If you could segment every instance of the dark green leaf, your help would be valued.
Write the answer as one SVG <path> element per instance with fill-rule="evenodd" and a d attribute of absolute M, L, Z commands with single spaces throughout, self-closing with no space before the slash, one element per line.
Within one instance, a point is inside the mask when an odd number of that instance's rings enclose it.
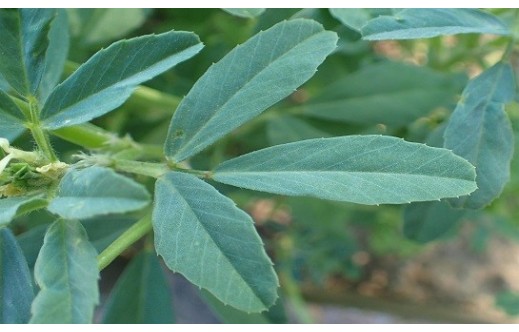
<path fill-rule="evenodd" d="M 464 76 L 440 73 L 425 67 L 420 67 L 394 62 L 383 62 L 365 67 L 355 73 L 348 75 L 325 88 L 320 94 L 301 107 L 303 114 L 318 118 L 351 123 L 366 124 L 375 124 L 382 123 L 387 125 L 398 126 L 406 125 L 419 118 L 426 115 L 437 107 L 449 105 L 454 102 L 457 95 L 466 81 Z"/>
<path fill-rule="evenodd" d="M 95 166 L 79 170 L 74 169 L 69 171 L 61 180 L 57 197 L 51 201 L 48 210 L 65 218 L 74 219 L 84 219 L 114 213 L 123 213 L 141 209 L 148 205 L 151 197 L 143 186 L 124 176 L 118 174 L 110 169 Z"/>
<path fill-rule="evenodd" d="M 456 226 L 465 213 L 465 210 L 452 208 L 447 202 L 439 201 L 423 202 L 413 203 L 407 206 L 404 211 L 404 219 L 403 232 L 406 237 L 420 243 L 426 243 L 437 239 Z"/>
<path fill-rule="evenodd" d="M 159 262 L 158 258 L 154 252 L 144 251 L 135 257 L 131 262 L 118 280 L 107 301 L 103 322 L 111 324 L 169 324 L 174 322 L 171 293 Z"/>
<path fill-rule="evenodd" d="M 287 323 L 286 314 L 281 299 L 278 300 L 267 312 L 250 314 L 233 308 L 224 304 L 216 298 L 210 293 L 202 289 L 201 293 L 202 297 L 224 324 L 278 324 Z"/>
<path fill-rule="evenodd" d="M 303 120 L 290 116 L 280 116 L 282 117 L 277 117 L 269 121 L 267 125 L 267 134 L 270 144 L 273 145 L 288 143 L 310 138 L 329 137 L 330 134 L 313 127 Z"/>
<path fill-rule="evenodd" d="M 175 272 L 179 272 L 196 285 L 209 291 L 223 302 L 236 308 L 248 312 L 257 312 L 262 311 L 273 305 L 277 297 L 276 290 L 278 286 L 277 278 L 250 216 L 236 207 L 233 201 L 222 195 L 210 185 L 190 174 L 172 172 L 157 180 L 155 195 L 155 207 L 153 213 L 153 223 L 157 253 L 164 257 L 166 265 Z"/>
<path fill-rule="evenodd" d="M 392 16 L 380 16 L 367 22 L 361 29 L 363 39 L 370 40 L 407 39 L 428 38 L 443 35 L 448 35 L 466 33 L 482 33 L 502 35 L 507 35 L 510 33 L 507 27 L 498 18 L 493 15 L 477 9 L 462 9 L 452 8 L 442 9 L 438 8 L 434 9 L 428 8 L 411 8 L 401 10 L 397 12 Z"/>
<path fill-rule="evenodd" d="M 58 9 L 56 18 L 53 20 L 48 37 L 49 39 L 49 43 L 45 60 L 45 69 L 41 81 L 39 92 L 39 99 L 42 104 L 44 104 L 48 96 L 61 79 L 69 48 L 69 32 L 67 14 L 65 9 Z"/>
<path fill-rule="evenodd" d="M 31 303 L 34 297 L 34 293 L 32 280 L 27 263 L 19 246 L 15 238 L 10 230 L 6 228 L 0 228 L 0 324 L 13 324 L 28 323 L 30 316 Z"/>
<path fill-rule="evenodd" d="M 314 21 L 303 19 L 282 22 L 263 32 L 257 34 L 242 45 L 238 46 L 212 67 L 199 79 L 177 109 L 172 120 L 165 147 L 165 153 L 168 159 L 177 162 L 184 160 L 199 152 L 223 136 L 259 114 L 269 107 L 287 96 L 312 76 L 317 68 L 336 47 L 337 36 L 334 32 L 325 31 L 321 25 Z"/>
<path fill-rule="evenodd" d="M 25 120 L 22 112 L 6 93 L 0 90 L 0 137 L 6 138 L 11 142 L 22 133 L 25 129 L 24 124 Z"/>
<path fill-rule="evenodd" d="M 49 41 L 48 36 L 51 24 L 56 14 L 56 9 L 22 9 L 18 10 L 0 9 L 0 46 L 0 71 L 13 89 L 23 96 L 36 95 L 45 69 L 46 53 Z"/>
<path fill-rule="evenodd" d="M 470 195 L 450 202 L 457 207 L 464 207 L 474 209 L 478 209 L 487 205 L 499 196 L 510 176 L 510 163 L 513 155 L 514 145 L 514 137 L 510 122 L 504 108 L 505 103 L 513 101 L 515 84 L 512 70 L 509 64 L 499 63 L 469 82 L 454 112 L 449 120 L 444 136 L 444 146 L 472 163 L 476 168 L 478 189 Z"/>
<path fill-rule="evenodd" d="M 97 264 L 97 253 L 88 240 L 85 230 L 78 221 L 70 220 L 58 220 L 50 226 L 45 236 L 44 243 L 35 265 L 35 278 L 40 290 L 32 305 L 32 314 L 31 323 L 42 324 L 42 323 L 67 324 L 77 323 L 83 324 L 92 322 L 95 305 L 99 302 L 99 292 L 97 282 L 99 275 Z"/>
<path fill-rule="evenodd" d="M 41 114 L 44 126 L 48 129 L 54 129 L 83 123 L 109 112 L 122 104 L 140 83 L 145 82 L 198 53 L 203 46 L 199 39 L 194 33 L 172 31 L 158 35 L 149 35 L 116 42 L 106 49 L 99 51 L 66 80 L 55 88 L 47 100 Z"/>
<path fill-rule="evenodd" d="M 308 140 L 280 145 L 247 154 L 225 162 L 216 168 L 213 178 L 219 182 L 244 188 L 286 195 L 307 196 L 366 204 L 394 204 L 434 200 L 445 197 L 453 197 L 472 192 L 476 189 L 474 166 L 446 149 L 433 148 L 422 144 L 406 142 L 398 138 L 386 136 L 362 135 Z"/>
<path fill-rule="evenodd" d="M 28 211 L 32 210 L 33 207 L 44 207 L 47 201 L 45 200 L 43 195 L 38 195 L 34 196 L 28 196 L 12 197 L 0 199 L 0 227 L 4 226 L 11 222 L 17 215 L 22 214 Z"/>
<path fill-rule="evenodd" d="M 258 16 L 262 14 L 265 10 L 264 8 L 221 8 L 226 12 L 235 16 L 246 18 L 253 18 Z"/>
<path fill-rule="evenodd" d="M 80 220 L 87 233 L 90 241 L 97 251 L 101 252 L 109 246 L 112 242 L 137 221 L 136 218 L 125 215 L 113 215 L 109 216 L 105 216 L 84 220 Z"/>

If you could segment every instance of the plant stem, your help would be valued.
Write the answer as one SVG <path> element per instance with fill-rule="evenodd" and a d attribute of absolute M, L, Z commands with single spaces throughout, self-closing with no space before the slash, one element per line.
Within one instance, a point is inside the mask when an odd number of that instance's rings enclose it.
<path fill-rule="evenodd" d="M 133 225 L 113 242 L 102 252 L 97 256 L 99 270 L 101 271 L 117 258 L 117 257 L 137 241 L 152 230 L 151 213 L 148 213 L 147 215 L 138 221 Z"/>

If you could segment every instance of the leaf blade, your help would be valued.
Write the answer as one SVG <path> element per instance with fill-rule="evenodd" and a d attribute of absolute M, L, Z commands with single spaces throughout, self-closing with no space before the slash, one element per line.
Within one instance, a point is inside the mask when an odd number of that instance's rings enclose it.
<path fill-rule="evenodd" d="M 97 252 L 89 242 L 85 230 L 77 220 L 58 220 L 49 227 L 46 233 L 43 245 L 38 256 L 35 266 L 35 278 L 40 290 L 32 305 L 32 316 L 30 323 L 39 324 L 46 323 L 83 324 L 92 322 L 95 305 L 99 303 L 99 292 L 98 287 L 99 271 L 97 265 Z"/>
<path fill-rule="evenodd" d="M 17 215 L 18 213 L 23 212 L 24 208 L 36 205 L 40 205 L 45 204 L 46 200 L 45 200 L 43 195 L 12 197 L 0 199 L 0 227 L 4 226 L 11 222 Z"/>
<path fill-rule="evenodd" d="M 0 228 L 0 323 L 5 324 L 13 324 L 28 323 L 30 316 L 31 303 L 34 297 L 34 293 L 31 275 L 22 251 L 11 231 L 6 228 Z"/>
<path fill-rule="evenodd" d="M 172 119 L 164 149 L 167 158 L 175 162 L 179 162 L 188 158 L 199 152 L 226 134 L 262 112 L 291 93 L 314 74 L 318 65 L 322 63 L 327 55 L 336 47 L 337 37 L 335 33 L 324 30 L 322 26 L 314 21 L 301 19 L 282 22 L 263 32 L 256 35 L 243 44 L 235 48 L 216 64 L 211 67 L 196 83 L 177 109 Z"/>
<path fill-rule="evenodd" d="M 514 144 L 514 136 L 510 121 L 504 109 L 504 104 L 513 100 L 515 83 L 512 69 L 509 64 L 499 63 L 470 81 L 464 91 L 461 99 L 448 122 L 444 135 L 444 146 L 472 163 L 476 168 L 478 189 L 469 196 L 450 201 L 454 206 L 478 209 L 490 204 L 502 191 L 510 176 L 510 164 L 513 156 Z"/>
<path fill-rule="evenodd" d="M 66 80 L 55 88 L 47 100 L 40 114 L 46 129 L 56 129 L 86 122 L 109 112 L 122 104 L 133 92 L 137 85 L 154 77 L 197 54 L 203 46 L 198 37 L 194 33 L 170 31 L 159 35 L 149 35 L 116 42 L 106 49 L 100 51 L 93 56 Z"/>
<path fill-rule="evenodd" d="M 18 107 L 4 91 L 0 90 L 0 137 L 6 138 L 11 142 L 26 130 L 24 124 L 25 120 L 22 111 Z"/>
<path fill-rule="evenodd" d="M 45 66 L 44 65 L 48 43 L 48 34 L 50 29 L 50 25 L 56 14 L 56 9 L 31 9 L 9 10 L 4 9 L 0 11 L 0 31 L 8 31 L 11 33 L 2 33 L 0 37 L 0 71 L 13 89 L 23 96 L 36 95 Z"/>
<path fill-rule="evenodd" d="M 213 179 L 219 182 L 244 188 L 286 195 L 308 196 L 340 201 L 348 201 L 363 204 L 396 204 L 430 200 L 461 195 L 476 189 L 474 180 L 475 174 L 473 166 L 446 149 L 433 148 L 422 144 L 406 142 L 395 137 L 385 136 L 362 135 L 308 140 L 276 146 L 254 152 L 226 161 L 216 168 L 213 174 Z"/>
<path fill-rule="evenodd" d="M 255 230 L 250 216 L 235 206 L 234 202 L 222 195 L 210 185 L 190 174 L 172 172 L 157 180 L 155 206 L 153 213 L 153 224 L 156 252 L 163 257 L 168 267 L 175 272 L 181 273 L 189 280 L 200 287 L 207 289 L 223 302 L 244 311 L 257 312 L 264 310 L 275 302 L 277 297 L 276 290 L 278 282 L 270 260 L 264 250 L 262 242 Z"/>
<path fill-rule="evenodd" d="M 223 8 L 221 9 L 228 13 L 235 16 L 245 18 L 252 18 L 262 15 L 265 10 L 265 8 Z"/>
<path fill-rule="evenodd" d="M 408 39 L 427 38 L 443 35 L 448 35 L 466 33 L 484 33 L 502 35 L 507 35 L 510 33 L 507 27 L 496 17 L 490 14 L 477 9 L 458 9 L 454 8 L 440 9 L 411 8 L 399 11 L 393 16 L 381 16 L 369 21 L 360 29 L 364 40 Z"/>
<path fill-rule="evenodd" d="M 118 213 L 122 213 L 139 210 L 148 205 L 150 201 L 150 196 L 144 187 L 128 178 L 118 174 L 110 169 L 95 166 L 80 170 L 71 170 L 64 176 L 60 183 L 57 197 L 52 200 L 48 207 L 48 210 L 65 218 L 74 219 L 84 219 L 107 214 Z"/>
<path fill-rule="evenodd" d="M 143 251 L 133 259 L 120 277 L 111 293 L 106 305 L 105 315 L 102 323 L 115 324 L 170 324 L 174 322 L 172 303 L 170 292 L 167 282 L 163 274 L 163 270 L 157 257 L 154 253 Z M 129 292 L 130 288 L 133 292 Z"/>

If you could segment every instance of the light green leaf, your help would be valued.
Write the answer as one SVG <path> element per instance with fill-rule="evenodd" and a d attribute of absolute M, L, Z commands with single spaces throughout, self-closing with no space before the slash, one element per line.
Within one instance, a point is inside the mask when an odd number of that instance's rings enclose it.
<path fill-rule="evenodd" d="M 97 282 L 99 278 L 99 271 L 97 265 L 97 253 L 88 240 L 85 230 L 79 222 L 74 220 L 58 220 L 50 226 L 45 236 L 44 243 L 35 265 L 35 278 L 40 290 L 32 305 L 32 314 L 31 323 L 40 324 L 44 323 L 63 324 L 83 324 L 92 322 L 95 305 L 99 303 L 99 292 Z"/>
<path fill-rule="evenodd" d="M 329 137 L 330 134 L 313 127 L 303 120 L 288 115 L 274 118 L 270 120 L 267 125 L 267 136 L 271 145 L 282 144 L 312 138 Z"/>
<path fill-rule="evenodd" d="M 155 207 L 153 213 L 153 226 L 157 253 L 163 257 L 167 266 L 175 272 L 179 272 L 196 285 L 209 291 L 224 303 L 247 312 L 257 312 L 262 311 L 273 305 L 277 297 L 276 291 L 278 282 L 270 260 L 266 254 L 260 238 L 257 234 L 250 216 L 236 207 L 233 201 L 222 195 L 210 185 L 190 174 L 170 172 L 156 182 Z"/>
<path fill-rule="evenodd" d="M 4 226 L 11 222 L 17 215 L 23 214 L 28 211 L 32 211 L 34 207 L 39 207 L 43 208 L 46 204 L 47 201 L 45 200 L 43 195 L 37 195 L 33 196 L 28 196 L 12 197 L 0 199 L 0 227 Z"/>
<path fill-rule="evenodd" d="M 395 62 L 383 62 L 367 66 L 358 71 L 347 76 L 324 88 L 322 92 L 306 104 L 301 106 L 302 114 L 322 119 L 361 124 L 376 124 L 380 123 L 395 126 L 403 126 L 427 114 L 437 107 L 448 105 L 454 101 L 466 81 L 465 76 L 440 73 L 425 67 L 421 67 Z"/>
<path fill-rule="evenodd" d="M 72 24 L 74 28 L 74 34 L 79 38 L 82 43 L 89 45 L 97 44 L 116 39 L 124 36 L 142 25 L 145 21 L 150 11 L 149 9 L 133 8 L 75 8 L 73 9 L 67 9 L 71 18 Z"/>
<path fill-rule="evenodd" d="M 158 258 L 154 252 L 143 251 L 136 257 L 131 262 L 119 278 L 107 301 L 103 322 L 110 324 L 170 324 L 174 322 L 171 293 Z"/>
<path fill-rule="evenodd" d="M 462 9 L 452 8 L 442 9 L 438 8 L 434 9 L 428 8 L 412 8 L 399 11 L 392 16 L 380 16 L 371 20 L 360 29 L 364 40 L 408 39 L 427 38 L 443 35 L 447 35 L 467 33 L 481 33 L 503 35 L 507 35 L 510 33 L 507 27 L 496 17 L 486 12 L 476 9 Z"/>
<path fill-rule="evenodd" d="M 93 56 L 66 80 L 55 88 L 47 100 L 41 112 L 42 124 L 48 129 L 54 129 L 83 123 L 109 112 L 122 104 L 140 83 L 145 82 L 198 53 L 203 46 L 199 39 L 194 33 L 170 31 L 159 35 L 149 35 L 116 42 L 106 49 L 100 51 Z"/>
<path fill-rule="evenodd" d="M 405 207 L 404 214 L 403 235 L 410 239 L 420 243 L 426 243 L 437 239 L 457 225 L 460 220 L 464 215 L 466 211 L 462 209 L 454 209 L 447 202 L 441 201 L 435 201 L 431 202 L 419 202 L 413 203 Z"/>
<path fill-rule="evenodd" d="M 253 18 L 261 15 L 265 10 L 265 8 L 222 8 L 223 10 L 232 15 L 244 18 Z"/>
<path fill-rule="evenodd" d="M 386 136 L 362 135 L 308 140 L 280 145 L 247 154 L 225 162 L 216 168 L 213 177 L 216 181 L 244 188 L 286 195 L 315 197 L 340 201 L 346 201 L 363 204 L 393 204 L 408 203 L 412 201 L 427 201 L 447 197 L 454 197 L 472 192 L 476 189 L 474 166 L 446 149 L 434 148 L 421 144 L 407 142 L 398 138 Z"/>
<path fill-rule="evenodd" d="M 330 8 L 329 10 L 331 15 L 338 20 L 343 24 L 348 27 L 359 32 L 361 29 L 369 20 L 381 15 L 393 15 L 393 10 L 386 8 L 387 9 L 365 8 Z"/>
<path fill-rule="evenodd" d="M 42 77 L 45 69 L 46 53 L 48 42 L 48 36 L 51 24 L 56 14 L 56 9 L 21 9 L 17 10 L 9 9 L 0 9 L 0 31 L 4 31 L 0 35 L 0 72 L 13 89 L 23 96 L 36 95 Z"/>
<path fill-rule="evenodd" d="M 235 309 L 232 307 L 224 304 L 210 293 L 202 289 L 201 295 L 204 300 L 221 321 L 223 324 L 280 324 L 287 323 L 286 314 L 281 299 L 277 300 L 275 305 L 271 306 L 268 311 L 260 313 L 251 313 L 251 314 Z"/>
<path fill-rule="evenodd" d="M 235 48 L 219 62 L 211 67 L 197 82 L 182 102 L 173 116 L 165 146 L 165 153 L 168 159 L 177 162 L 184 160 L 199 152 L 223 136 L 259 114 L 269 107 L 287 96 L 312 76 L 317 68 L 336 47 L 337 36 L 334 32 L 325 31 L 321 25 L 314 21 L 303 19 L 296 19 L 279 23 L 267 30 L 259 33 L 243 44 Z"/>
<path fill-rule="evenodd" d="M 1 73 L 0 74 L 0 90 L 7 92 L 10 88 L 9 84 L 8 83 L 3 77 Z"/>
<path fill-rule="evenodd" d="M 15 238 L 10 230 L 6 228 L 0 228 L 0 324 L 13 324 L 28 323 L 30 316 L 31 303 L 34 297 L 34 293 L 32 280 L 27 263 L 19 246 Z"/>
<path fill-rule="evenodd" d="M 22 112 L 6 93 L 0 90 L 0 137 L 7 138 L 11 143 L 16 138 L 22 133 L 24 132 L 25 128 L 24 124 L 25 120 Z"/>
<path fill-rule="evenodd" d="M 143 186 L 124 176 L 118 174 L 110 169 L 95 166 L 79 170 L 70 170 L 63 178 L 60 183 L 57 197 L 48 205 L 48 210 L 65 218 L 74 219 L 84 219 L 114 213 L 122 213 L 139 210 L 148 205 L 151 197 Z"/>
<path fill-rule="evenodd" d="M 51 92 L 61 79 L 69 48 L 69 32 L 67 14 L 65 9 L 58 9 L 56 18 L 52 22 L 48 37 L 49 41 L 44 67 L 45 69 L 43 73 L 39 90 L 39 99 L 42 104 L 44 103 Z"/>
<path fill-rule="evenodd" d="M 487 205 L 500 195 L 510 176 L 510 165 L 514 148 L 514 137 L 510 122 L 504 108 L 504 104 L 513 100 L 515 84 L 512 70 L 509 64 L 499 63 L 470 81 L 464 91 L 460 101 L 448 122 L 444 135 L 444 146 L 473 164 L 476 168 L 478 189 L 469 196 L 450 201 L 454 206 L 474 209 L 478 209 Z"/>

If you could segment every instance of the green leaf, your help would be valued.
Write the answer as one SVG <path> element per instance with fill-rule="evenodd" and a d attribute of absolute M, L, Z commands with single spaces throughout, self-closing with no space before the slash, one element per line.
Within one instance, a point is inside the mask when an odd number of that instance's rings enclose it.
<path fill-rule="evenodd" d="M 22 112 L 6 93 L 0 90 L 0 137 L 7 138 L 11 142 L 21 134 L 24 132 L 25 128 L 24 124 L 25 120 Z"/>
<path fill-rule="evenodd" d="M 133 8 L 75 8 L 73 9 L 67 9 L 74 29 L 74 34 L 79 38 L 81 43 L 89 45 L 99 44 L 108 41 L 122 37 L 139 27 L 144 23 L 150 11 L 149 9 Z"/>
<path fill-rule="evenodd" d="M 124 176 L 118 174 L 110 169 L 95 166 L 79 170 L 70 170 L 63 178 L 60 183 L 57 197 L 48 205 L 48 210 L 65 218 L 74 219 L 84 219 L 114 213 L 122 213 L 139 210 L 147 206 L 150 200 L 150 196 L 143 186 Z"/>
<path fill-rule="evenodd" d="M 131 262 L 119 278 L 107 301 L 103 322 L 110 324 L 170 324 L 174 322 L 171 293 L 164 275 L 159 260 L 154 252 L 143 251 L 136 257 Z"/>
<path fill-rule="evenodd" d="M 444 35 L 460 34 L 465 33 L 481 33 L 503 35 L 507 35 L 510 33 L 507 27 L 498 18 L 493 15 L 477 9 L 464 9 L 448 8 L 446 9 L 416 8 L 402 10 L 397 12 L 392 16 L 380 16 L 367 22 L 361 29 L 363 39 L 368 40 L 407 39 L 427 38 Z"/>
<path fill-rule="evenodd" d="M 328 137 L 331 135 L 314 127 L 313 127 L 306 122 L 300 119 L 286 115 L 285 116 L 277 117 L 269 121 L 267 125 L 267 136 L 271 145 L 282 144 L 311 138 Z"/>
<path fill-rule="evenodd" d="M 8 83 L 3 77 L 1 73 L 0 74 L 0 90 L 7 92 L 10 88 L 9 84 Z"/>
<path fill-rule="evenodd" d="M 450 201 L 454 206 L 474 209 L 478 209 L 487 205 L 500 195 L 510 176 L 510 165 L 514 148 L 514 136 L 509 119 L 504 109 L 504 104 L 513 100 L 515 84 L 512 70 L 509 64 L 499 63 L 470 81 L 464 91 L 460 101 L 448 122 L 444 135 L 444 146 L 473 164 L 476 168 L 478 189 L 469 196 Z"/>
<path fill-rule="evenodd" d="M 320 94 L 301 107 L 302 114 L 322 119 L 351 123 L 366 124 L 376 124 L 381 123 L 393 126 L 401 126 L 406 125 L 427 114 L 437 107 L 449 105 L 454 102 L 466 81 L 465 76 L 440 73 L 427 68 L 387 61 L 367 66 L 356 72 L 346 76 L 324 88 Z"/>
<path fill-rule="evenodd" d="M 317 68 L 336 47 L 337 35 L 333 32 L 325 31 L 321 25 L 311 20 L 297 19 L 279 23 L 267 30 L 259 33 L 243 44 L 235 48 L 220 61 L 211 67 L 197 82 L 182 102 L 173 116 L 165 146 L 165 153 L 168 159 L 177 162 L 184 160 L 199 152 L 229 132 L 256 116 L 275 103 L 285 98 L 314 74 Z"/>
<path fill-rule="evenodd" d="M 61 79 L 69 48 L 69 30 L 66 10 L 62 9 L 58 9 L 56 18 L 52 22 L 48 37 L 49 41 L 44 67 L 45 69 L 43 73 L 39 90 L 39 99 L 42 104 L 44 104 L 48 96 Z"/>
<path fill-rule="evenodd" d="M 13 324 L 28 323 L 30 316 L 31 303 L 34 297 L 34 293 L 32 280 L 27 263 L 19 246 L 15 238 L 10 230 L 6 228 L 0 228 L 0 324 Z"/>
<path fill-rule="evenodd" d="M 223 302 L 236 308 L 248 312 L 257 312 L 262 311 L 273 305 L 277 297 L 276 291 L 278 282 L 270 260 L 266 254 L 260 238 L 257 234 L 250 216 L 236 207 L 233 201 L 222 195 L 210 185 L 190 174 L 171 172 L 159 179 L 156 184 L 155 197 L 155 207 L 153 213 L 153 225 L 155 237 L 155 246 L 158 254 L 164 258 L 166 264 L 172 271 L 181 273 L 194 284 L 209 291 Z"/>
<path fill-rule="evenodd" d="M 507 315 L 514 316 L 519 315 L 519 293 L 515 292 L 507 291 L 502 291 L 496 295 L 495 301 L 495 305 L 503 310 Z"/>
<path fill-rule="evenodd" d="M 26 213 L 27 211 L 31 211 L 34 207 L 39 207 L 43 208 L 46 204 L 47 201 L 45 200 L 43 195 L 37 195 L 33 196 L 28 196 L 12 197 L 0 199 L 0 227 L 7 225 L 9 223 L 18 215 Z"/>
<path fill-rule="evenodd" d="M 140 83 L 147 81 L 185 60 L 190 58 L 199 52 L 203 46 L 199 39 L 194 33 L 173 31 L 157 35 L 149 35 L 116 42 L 106 49 L 99 51 L 62 83 L 56 87 L 47 100 L 40 114 L 46 129 L 54 129 L 83 123 L 109 112 L 122 104 L 131 94 Z"/>
<path fill-rule="evenodd" d="M 281 299 L 277 300 L 275 305 L 269 308 L 269 311 L 261 313 L 256 313 L 250 314 L 233 308 L 224 304 L 216 298 L 210 293 L 202 289 L 201 293 L 202 297 L 221 321 L 225 324 L 280 324 L 287 323 L 286 314 Z"/>
<path fill-rule="evenodd" d="M 434 200 L 445 197 L 453 197 L 469 193 L 476 190 L 474 166 L 446 149 L 433 148 L 422 144 L 406 142 L 398 138 L 386 136 L 362 135 L 308 140 L 280 145 L 247 154 L 225 162 L 216 168 L 213 178 L 218 182 L 249 189 L 286 195 L 315 197 L 340 201 L 346 201 L 363 204 L 395 204 Z"/>
<path fill-rule="evenodd" d="M 109 216 L 105 216 L 83 220 L 81 222 L 87 233 L 90 241 L 97 251 L 101 252 L 105 249 L 125 231 L 138 220 L 134 217 L 123 215 L 111 215 Z"/>
<path fill-rule="evenodd" d="M 63 324 L 83 324 L 92 322 L 95 305 L 99 303 L 99 292 L 97 282 L 99 275 L 97 264 L 97 253 L 88 240 L 85 230 L 77 220 L 58 220 L 50 226 L 45 236 L 44 243 L 36 262 L 35 269 L 35 278 L 40 290 L 32 305 L 32 314 L 31 323 L 40 324 L 44 323 Z"/>
<path fill-rule="evenodd" d="M 261 15 L 265 10 L 265 8 L 222 8 L 223 10 L 232 15 L 244 18 L 253 18 Z"/>
<path fill-rule="evenodd" d="M 460 220 L 464 215 L 466 211 L 462 209 L 455 209 L 451 207 L 449 203 L 442 201 L 434 201 L 432 202 L 421 202 L 413 203 L 407 206 L 404 211 L 404 218 L 403 233 L 407 238 L 420 243 L 426 243 L 435 240 L 439 238 L 457 225 Z"/>
<path fill-rule="evenodd" d="M 356 31 L 360 32 L 362 27 L 370 20 L 381 15 L 392 15 L 393 13 L 392 9 L 360 8 L 330 8 L 329 10 L 331 15 L 338 20 L 344 25 Z"/>
<path fill-rule="evenodd" d="M 51 23 L 56 15 L 56 9 L 22 9 L 16 10 L 0 9 L 0 31 L 4 31 L 0 36 L 0 71 L 13 89 L 23 96 L 36 95 L 42 77 L 45 69 L 46 51 L 49 43 L 48 38 Z"/>

